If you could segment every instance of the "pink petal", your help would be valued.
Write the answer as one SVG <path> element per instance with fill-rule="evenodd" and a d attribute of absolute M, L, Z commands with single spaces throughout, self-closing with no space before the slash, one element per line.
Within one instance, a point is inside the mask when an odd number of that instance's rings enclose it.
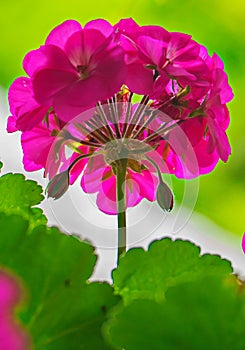
<path fill-rule="evenodd" d="M 39 125 L 30 131 L 26 131 L 22 133 L 21 140 L 24 156 L 23 161 L 25 170 L 29 171 L 33 171 L 38 170 L 42 168 L 45 168 L 47 164 L 47 160 L 52 144 L 55 140 L 55 136 L 51 136 L 50 130 L 41 125 Z"/>
<path fill-rule="evenodd" d="M 28 75 L 32 77 L 38 72 L 42 69 L 46 69 L 61 70 L 68 71 L 72 73 L 77 72 L 72 65 L 63 51 L 59 47 L 52 45 L 45 45 L 36 50 L 29 52 L 25 57 L 23 61 L 23 66 Z"/>
<path fill-rule="evenodd" d="M 131 170 L 130 174 L 131 178 L 138 184 L 139 188 L 139 192 L 140 196 L 145 198 L 149 200 L 150 201 L 154 201 L 156 198 L 156 192 L 157 188 L 158 180 L 157 176 L 153 173 L 151 173 L 147 170 L 145 170 L 140 173 L 132 172 Z"/>
<path fill-rule="evenodd" d="M 209 118 L 208 119 L 208 123 L 209 129 L 216 146 L 219 155 L 221 159 L 225 162 L 227 162 L 228 158 L 231 153 L 231 149 L 228 138 L 225 132 L 217 122 L 215 119 Z"/>
<path fill-rule="evenodd" d="M 181 126 L 181 127 L 189 142 L 194 146 L 198 143 L 199 143 L 202 138 L 204 134 L 206 124 L 204 122 L 203 118 L 194 118 L 192 119 L 186 120 Z"/>
<path fill-rule="evenodd" d="M 142 59 L 148 63 L 149 64 L 153 64 L 160 67 L 165 63 L 166 57 L 163 53 L 163 50 L 165 46 L 165 43 L 164 43 L 159 40 L 146 36 L 140 36 L 137 41 L 138 46 L 140 51 L 140 58 L 143 53 Z"/>
<path fill-rule="evenodd" d="M 26 77 L 20 77 L 15 80 L 14 81 L 11 85 L 8 92 L 8 97 L 10 106 L 10 110 L 13 115 L 17 115 L 18 114 L 18 110 L 31 98 L 31 86 L 30 79 Z"/>
<path fill-rule="evenodd" d="M 62 91 L 63 89 L 67 87 L 69 88 L 72 84 L 78 80 L 77 74 L 63 70 L 49 69 L 43 69 L 38 72 L 35 76 L 33 82 L 33 88 L 36 100 L 41 104 L 52 104 L 53 96 Z"/>
<path fill-rule="evenodd" d="M 200 51 L 200 45 L 195 42 L 191 40 L 191 36 L 186 34 L 180 33 L 173 33 L 175 32 L 171 33 L 171 40 L 170 40 L 167 52 L 167 56 L 171 61 L 175 60 L 182 61 L 191 61 L 196 59 L 197 58 Z"/>
<path fill-rule="evenodd" d="M 98 194 L 97 197 L 96 203 L 99 209 L 103 212 L 110 215 L 116 215 L 117 213 L 116 191 L 116 183 L 115 176 L 112 176 L 112 177 L 104 181 L 103 180 L 103 185 L 100 189 Z"/>
<path fill-rule="evenodd" d="M 109 174 L 111 170 L 109 166 L 105 166 L 104 157 L 99 155 L 89 160 L 88 164 L 85 170 L 81 180 L 81 186 L 86 193 L 95 193 L 99 191 L 101 187 L 101 184 L 103 180 L 103 176 L 105 176 L 108 172 Z"/>
<path fill-rule="evenodd" d="M 18 131 L 18 129 L 16 127 L 16 118 L 12 116 L 9 116 L 8 118 L 7 127 L 7 129 L 6 127 L 8 133 L 12 133 Z"/>
<path fill-rule="evenodd" d="M 93 29 L 98 31 L 102 33 L 105 37 L 109 37 L 113 32 L 113 27 L 110 23 L 105 20 L 101 19 L 96 19 L 98 20 L 93 20 L 87 23 L 84 28 L 85 30 L 88 29 Z"/>
<path fill-rule="evenodd" d="M 138 29 L 139 35 L 142 35 L 150 37 L 159 41 L 167 43 L 170 39 L 170 33 L 165 29 L 159 26 L 155 26 L 149 25 L 151 26 L 143 26 Z"/>
<path fill-rule="evenodd" d="M 89 67 L 91 64 L 90 59 L 94 52 L 100 48 L 105 43 L 105 39 L 104 35 L 100 32 L 96 30 L 92 29 L 83 30 L 75 33 L 70 37 L 65 46 L 65 51 L 70 60 L 74 66 L 80 65 Z"/>
<path fill-rule="evenodd" d="M 127 71 L 126 84 L 129 88 L 131 90 L 135 93 L 144 95 L 147 94 L 147 95 L 151 93 L 153 88 L 153 71 L 144 67 L 143 63 L 140 62 L 138 63 L 131 64 L 127 66 Z"/>
<path fill-rule="evenodd" d="M 32 128 L 41 122 L 44 118 L 47 112 L 49 107 L 43 107 L 38 104 L 34 99 L 32 90 L 30 80 L 29 78 L 24 78 L 20 77 L 14 81 L 9 90 L 9 97 L 10 109 L 14 116 L 15 124 L 16 129 L 24 131 Z M 13 125 L 13 118 L 12 120 L 12 127 Z"/>
<path fill-rule="evenodd" d="M 52 30 L 46 40 L 45 44 L 48 45 L 54 45 L 59 47 L 62 49 L 64 49 L 66 43 L 69 38 L 74 33 L 81 30 L 82 28 L 81 24 L 78 22 L 74 20 L 67 20 Z"/>
<path fill-rule="evenodd" d="M 127 19 L 122 19 L 114 26 L 115 30 L 124 35 L 131 37 L 135 37 L 140 27 L 132 18 L 125 18 Z"/>

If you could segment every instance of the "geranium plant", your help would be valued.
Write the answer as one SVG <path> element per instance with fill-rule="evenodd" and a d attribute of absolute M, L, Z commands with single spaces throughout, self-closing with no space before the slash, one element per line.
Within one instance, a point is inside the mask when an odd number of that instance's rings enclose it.
<path fill-rule="evenodd" d="M 48 196 L 58 200 L 77 179 L 81 178 L 81 188 L 87 193 L 97 193 L 97 206 L 103 212 L 118 217 L 118 267 L 113 273 L 113 285 L 86 282 L 92 272 L 95 260 L 90 246 L 71 237 L 61 235 L 57 230 L 46 226 L 46 219 L 39 210 L 30 207 L 41 201 L 36 199 L 24 202 L 28 212 L 17 209 L 4 198 L 2 221 L 7 222 L 7 215 L 12 215 L 11 222 L 17 221 L 23 231 L 9 227 L 14 236 L 12 249 L 19 240 L 25 248 L 10 264 L 28 285 L 31 296 L 30 305 L 20 316 L 32 335 L 34 348 L 43 349 L 153 349 L 203 349 L 207 346 L 214 349 L 244 348 L 244 341 L 240 338 L 234 348 L 234 341 L 241 330 L 238 320 L 229 338 L 226 332 L 229 328 L 229 318 L 245 320 L 244 293 L 236 294 L 242 283 L 231 274 L 232 270 L 228 262 L 212 255 L 200 256 L 200 250 L 192 243 L 179 240 L 173 241 L 167 238 L 153 243 L 147 253 L 141 249 L 133 249 L 126 253 L 127 208 L 136 206 L 144 198 L 152 202 L 156 200 L 164 211 L 171 211 L 174 205 L 174 194 L 161 175 L 168 174 L 187 180 L 211 172 L 220 160 L 227 162 L 231 149 L 226 133 L 229 123 L 228 102 L 234 97 L 223 64 L 217 53 L 210 56 L 206 48 L 193 40 L 190 35 L 169 31 L 159 26 L 140 26 L 131 19 L 123 19 L 113 26 L 105 20 L 99 19 L 88 23 L 83 27 L 75 20 L 68 20 L 53 29 L 42 46 L 26 55 L 22 64 L 27 75 L 14 80 L 9 90 L 10 115 L 7 128 L 9 132 L 21 131 L 21 141 L 24 154 L 23 163 L 27 171 L 44 170 L 44 175 L 50 180 L 46 190 Z M 1 180 L 3 186 L 17 181 L 24 188 L 28 184 L 18 175 L 4 175 Z M 35 255 L 34 266 L 28 270 L 27 262 L 22 262 L 25 250 L 31 247 L 31 258 Z M 182 322 L 179 316 L 191 302 L 196 309 Z M 209 318 L 214 308 L 218 311 L 213 320 L 217 335 L 212 333 Z M 33 286 L 34 279 L 38 286 L 45 282 L 42 292 Z M 40 272 L 40 280 L 34 277 L 33 268 Z M 8 267 L 9 259 L 5 256 L 1 262 Z M 220 317 L 224 319 L 224 325 L 217 328 Z M 62 272 L 62 258 L 68 266 Z M 56 245 L 60 253 L 52 257 Z M 19 202 L 18 194 L 9 201 Z M 12 246 L 3 240 L 6 249 Z M 51 307 L 51 317 L 46 313 Z M 36 250 L 39 242 L 41 251 Z M 198 318 L 201 325 L 195 325 Z M 137 317 L 142 312 L 142 320 Z"/>
<path fill-rule="evenodd" d="M 155 26 L 139 26 L 131 19 L 125 19 L 113 26 L 104 20 L 94 20 L 82 27 L 77 21 L 69 20 L 56 27 L 49 35 L 44 45 L 26 55 L 22 64 L 28 76 L 17 78 L 10 87 L 9 93 L 10 109 L 13 115 L 9 118 L 8 127 L 9 131 L 21 130 L 25 169 L 31 171 L 43 168 L 51 180 L 47 190 L 50 197 L 59 198 L 77 178 L 82 173 L 81 185 L 84 191 L 89 193 L 98 192 L 97 205 L 105 213 L 118 215 L 119 243 L 119 252 L 126 252 L 126 208 L 138 204 L 144 197 L 153 202 L 156 198 L 162 209 L 170 211 L 173 206 L 173 196 L 169 187 L 163 181 L 161 173 L 170 173 L 182 178 L 191 178 L 210 172 L 220 159 L 227 161 L 230 151 L 226 130 L 229 124 L 229 114 L 226 105 L 233 97 L 222 62 L 216 54 L 210 57 L 206 49 L 195 41 L 188 35 L 181 33 L 171 33 L 161 27 Z M 132 103 L 135 94 L 142 95 L 139 103 Z M 66 147 L 72 148 L 73 152 L 66 157 Z"/>

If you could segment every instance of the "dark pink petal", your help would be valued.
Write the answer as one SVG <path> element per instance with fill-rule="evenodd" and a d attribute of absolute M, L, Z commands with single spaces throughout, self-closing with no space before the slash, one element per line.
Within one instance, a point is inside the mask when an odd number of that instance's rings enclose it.
<path fill-rule="evenodd" d="M 116 180 L 115 176 L 111 176 L 110 178 L 104 181 L 99 190 L 97 197 L 96 203 L 99 209 L 103 212 L 110 215 L 116 215 L 117 213 L 116 191 Z"/>
<path fill-rule="evenodd" d="M 125 18 L 127 19 L 122 19 L 114 26 L 115 30 L 115 32 L 119 32 L 119 33 L 129 37 L 131 38 L 135 38 L 137 35 L 140 28 L 140 26 L 131 18 Z"/>
<path fill-rule="evenodd" d="M 77 74 L 63 70 L 47 69 L 41 69 L 35 76 L 33 80 L 33 88 L 36 100 L 41 104 L 53 104 L 53 98 L 56 94 L 60 92 L 65 88 L 69 88 L 72 84 L 78 80 Z"/>
<path fill-rule="evenodd" d="M 29 52 L 25 57 L 23 62 L 23 66 L 28 75 L 32 77 L 41 70 L 44 69 L 62 70 L 73 73 L 77 71 L 75 69 L 72 65 L 63 51 L 59 47 L 52 45 L 45 45 L 36 50 Z"/>
<path fill-rule="evenodd" d="M 197 78 L 194 74 L 193 74 L 189 72 L 185 69 L 182 66 L 182 65 L 175 63 L 177 64 L 172 65 L 168 65 L 165 69 L 166 71 L 170 76 L 177 77 L 185 78 L 187 81 L 191 81 L 192 82 L 198 79 Z"/>
<path fill-rule="evenodd" d="M 162 42 L 168 43 L 171 37 L 169 32 L 165 29 L 159 26 L 142 26 L 138 31 L 140 36 L 141 35 L 147 36 Z"/>
<path fill-rule="evenodd" d="M 62 49 L 64 49 L 66 43 L 70 36 L 74 33 L 81 30 L 82 28 L 81 24 L 78 22 L 74 20 L 67 20 L 52 30 L 46 40 L 45 44 L 48 45 L 54 45 L 59 47 Z"/>
<path fill-rule="evenodd" d="M 103 175 L 104 175 L 111 172 L 111 171 L 110 167 L 105 165 L 104 158 L 102 155 L 99 155 L 95 157 L 91 159 L 90 159 L 82 177 L 81 182 L 81 186 L 86 193 L 94 193 L 98 192 L 101 187 L 101 184 L 103 179 Z"/>
<path fill-rule="evenodd" d="M 55 96 L 53 104 L 55 110 L 61 119 L 65 121 L 68 121 L 75 117 L 79 114 L 83 112 L 84 110 L 89 109 L 96 105 L 98 101 L 107 99 L 114 95 L 115 92 L 119 90 L 119 86 L 121 86 L 121 79 L 119 74 L 115 79 L 108 80 L 108 77 L 101 75 L 94 75 L 84 80 L 79 80 L 72 85 L 68 86 Z M 118 84 L 117 86 L 114 84 Z M 113 64 L 112 67 L 113 70 Z"/>
<path fill-rule="evenodd" d="M 144 36 L 140 36 L 137 41 L 139 52 L 139 56 L 148 64 L 153 64 L 157 66 L 155 67 L 162 67 L 167 57 L 163 54 L 163 50 L 165 46 L 165 43 L 161 42 L 160 40 L 154 39 L 150 37 Z"/>
<path fill-rule="evenodd" d="M 211 136 L 216 147 L 218 153 L 221 159 L 225 162 L 227 162 L 228 158 L 231 153 L 231 149 L 228 138 L 225 132 L 219 125 L 215 119 L 209 118 L 208 119 L 208 124 Z"/>
<path fill-rule="evenodd" d="M 120 41 L 121 47 L 123 48 L 124 52 L 124 60 L 126 65 L 129 65 L 136 62 L 139 62 L 139 55 L 136 43 L 131 40 L 131 39 L 127 37 L 121 36 Z"/>
<path fill-rule="evenodd" d="M 132 91 L 137 94 L 143 94 L 143 95 L 151 93 L 153 88 L 153 74 L 152 70 L 145 68 L 141 62 L 137 63 L 128 65 L 127 69 L 126 84 L 129 88 Z"/>
<path fill-rule="evenodd" d="M 167 58 L 171 60 L 172 61 L 176 60 L 181 61 L 191 61 L 196 59 L 197 58 L 200 51 L 200 45 L 193 41 L 189 35 L 181 33 L 171 33 L 171 38 L 167 51 Z"/>
<path fill-rule="evenodd" d="M 92 58 L 91 56 L 89 71 L 94 75 L 107 77 L 108 82 L 111 86 L 116 85 L 120 84 L 120 86 L 124 83 L 125 75 L 125 71 L 126 71 L 124 63 L 124 53 L 122 49 L 119 45 L 108 42 L 105 42 L 106 46 L 100 48 L 95 52 L 94 52 Z M 112 78 L 117 80 L 115 83 L 111 82 Z M 109 68 L 109 67 L 111 67 L 111 72 Z M 121 82 L 119 84 L 118 80 Z"/>
<path fill-rule="evenodd" d="M 186 120 L 181 126 L 181 127 L 187 138 L 190 143 L 194 146 L 200 142 L 204 134 L 205 130 L 206 123 L 205 123 L 203 118 L 194 118 L 192 119 Z"/>
<path fill-rule="evenodd" d="M 18 131 L 18 129 L 16 127 L 16 118 L 12 116 L 9 116 L 8 119 L 7 126 L 6 130 L 7 128 L 7 132 L 12 133 Z"/>
<path fill-rule="evenodd" d="M 200 175 L 209 173 L 214 169 L 217 164 L 219 160 L 219 156 L 217 152 L 215 151 L 211 153 L 208 152 L 208 140 L 201 140 L 201 142 L 197 145 L 194 148 L 198 162 Z"/>
<path fill-rule="evenodd" d="M 156 198 L 156 192 L 158 181 L 158 180 L 157 176 L 153 173 L 152 173 L 147 170 L 145 170 L 140 173 L 138 173 L 130 171 L 130 175 L 133 181 L 134 181 L 138 184 L 139 188 L 139 192 L 140 196 L 145 198 L 149 200 L 150 201 L 154 201 Z"/>
<path fill-rule="evenodd" d="M 31 102 L 29 105 L 25 105 L 21 108 L 19 112 L 20 114 L 19 118 L 17 118 L 16 122 L 16 126 L 19 130 L 24 131 L 32 129 L 34 127 L 40 123 L 44 118 L 47 113 L 49 108 L 45 107 L 39 106 L 35 108 L 36 104 L 34 103 L 33 102 L 33 106 L 31 106 Z M 34 108 L 30 110 L 28 109 L 32 107 Z"/>
<path fill-rule="evenodd" d="M 8 97 L 10 106 L 10 110 L 12 114 L 16 116 L 17 115 L 20 108 L 29 100 L 30 100 L 31 94 L 31 90 L 30 79 L 26 77 L 20 77 L 15 80 L 14 81 L 11 85 L 8 92 Z"/>
<path fill-rule="evenodd" d="M 165 97 L 169 97 L 168 96 L 166 92 L 166 88 L 170 80 L 168 75 L 163 71 L 162 71 L 160 76 L 154 81 L 153 90 L 149 95 L 154 99 L 158 99 L 160 100 L 165 94 Z"/>
<path fill-rule="evenodd" d="M 10 87 L 9 92 L 9 99 L 10 109 L 13 114 L 12 125 L 13 127 L 13 120 L 15 120 L 15 128 L 23 131 L 28 130 L 32 128 L 41 122 L 44 118 L 49 108 L 40 106 L 34 99 L 30 81 L 30 78 L 20 78 L 16 79 Z"/>
<path fill-rule="evenodd" d="M 99 209 L 107 214 L 112 215 L 116 215 L 118 212 L 117 208 L 116 193 L 116 178 L 114 175 L 109 178 L 103 181 L 101 187 L 97 196 L 97 205 Z M 140 190 L 138 182 L 133 180 L 131 176 L 127 176 L 126 181 L 126 208 L 132 207 L 138 204 L 143 198 L 140 194 Z"/>
<path fill-rule="evenodd" d="M 105 20 L 101 19 L 96 19 L 98 20 L 93 20 L 87 23 L 84 28 L 85 30 L 90 29 L 98 31 L 102 33 L 105 37 L 109 37 L 113 32 L 114 31 L 113 27 L 110 23 Z"/>
<path fill-rule="evenodd" d="M 220 69 L 216 69 L 213 74 L 214 84 L 214 88 L 216 89 L 220 96 L 221 102 L 223 104 L 230 102 L 233 99 L 234 95 L 232 91 L 232 89 L 228 83 L 228 79 L 227 75 L 224 71 Z"/>
<path fill-rule="evenodd" d="M 40 125 L 29 131 L 22 132 L 21 141 L 24 155 L 23 160 L 25 170 L 29 171 L 33 171 L 38 170 L 47 166 L 47 161 L 48 157 L 52 144 L 55 140 L 55 136 L 51 136 L 51 132 L 44 126 Z"/>
<path fill-rule="evenodd" d="M 75 67 L 80 65 L 81 66 L 85 66 L 90 67 L 90 61 L 92 54 L 96 52 L 105 42 L 105 38 L 103 34 L 97 30 L 91 29 L 84 30 L 75 33 L 70 37 L 65 46 L 65 52 L 72 63 Z"/>

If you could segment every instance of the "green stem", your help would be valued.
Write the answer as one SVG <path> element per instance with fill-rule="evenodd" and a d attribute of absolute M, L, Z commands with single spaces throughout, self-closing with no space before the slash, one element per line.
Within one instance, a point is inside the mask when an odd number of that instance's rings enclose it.
<path fill-rule="evenodd" d="M 126 251 L 126 200 L 125 196 L 126 190 L 126 177 L 127 159 L 125 158 L 126 159 L 121 159 L 117 161 L 116 179 L 117 195 L 117 200 L 118 222 L 118 254 L 117 259 L 118 257 L 117 263 L 119 263 L 119 259 Z"/>

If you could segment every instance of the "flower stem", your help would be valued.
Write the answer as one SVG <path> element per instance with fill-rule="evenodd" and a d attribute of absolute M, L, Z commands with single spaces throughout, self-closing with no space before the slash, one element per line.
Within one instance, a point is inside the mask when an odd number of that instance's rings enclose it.
<path fill-rule="evenodd" d="M 119 259 L 126 251 L 126 200 L 125 196 L 126 192 L 126 177 L 127 159 L 125 158 L 123 159 L 119 159 L 117 162 L 116 180 L 117 196 L 117 200 L 118 222 L 118 249 L 117 264 L 119 263 Z"/>

